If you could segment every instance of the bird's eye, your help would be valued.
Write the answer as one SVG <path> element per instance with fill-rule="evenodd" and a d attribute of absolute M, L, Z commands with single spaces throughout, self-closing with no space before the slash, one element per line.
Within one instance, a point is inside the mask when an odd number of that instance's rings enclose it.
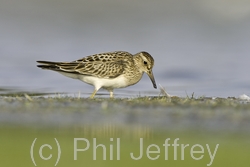
<path fill-rule="evenodd" d="M 144 62 L 145 66 L 147 63 L 145 60 Z"/>

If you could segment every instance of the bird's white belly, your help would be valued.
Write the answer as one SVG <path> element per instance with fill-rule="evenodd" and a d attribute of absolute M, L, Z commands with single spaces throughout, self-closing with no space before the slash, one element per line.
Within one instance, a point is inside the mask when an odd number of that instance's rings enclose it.
<path fill-rule="evenodd" d="M 95 86 L 97 88 L 101 88 L 101 87 L 105 88 L 109 89 L 108 88 L 112 89 L 117 88 L 122 88 L 128 86 L 129 86 L 126 78 L 122 75 L 118 76 L 119 77 L 109 79 L 105 78 L 99 78 L 91 76 L 80 76 L 79 79 L 82 80 L 82 81 Z"/>
<path fill-rule="evenodd" d="M 78 79 L 86 83 L 94 86 L 97 90 L 101 88 L 110 89 L 121 88 L 126 87 L 131 85 L 128 81 L 124 76 L 125 75 L 121 75 L 115 78 L 108 79 L 106 78 L 101 78 L 90 76 L 74 74 L 62 72 L 59 72 L 65 76 L 75 79 Z"/>

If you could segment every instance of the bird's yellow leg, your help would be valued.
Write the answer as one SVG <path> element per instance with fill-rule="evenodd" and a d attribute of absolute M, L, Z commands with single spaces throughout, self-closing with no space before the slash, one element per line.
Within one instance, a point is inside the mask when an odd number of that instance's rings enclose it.
<path fill-rule="evenodd" d="M 90 99 L 93 99 L 95 95 L 97 92 L 96 88 L 92 94 L 91 93 Z"/>
<path fill-rule="evenodd" d="M 110 92 L 110 98 L 114 98 L 113 94 L 113 90 L 108 91 Z"/>

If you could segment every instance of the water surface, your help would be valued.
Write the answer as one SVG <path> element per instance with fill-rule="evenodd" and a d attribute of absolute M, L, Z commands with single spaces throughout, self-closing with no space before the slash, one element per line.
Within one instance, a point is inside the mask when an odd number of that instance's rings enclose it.
<path fill-rule="evenodd" d="M 36 60 L 67 61 L 75 60 L 85 56 L 97 53 L 120 50 L 136 53 L 140 51 L 148 51 L 155 59 L 154 72 L 157 84 L 161 84 L 170 94 L 181 96 L 191 95 L 194 91 L 196 96 L 217 96 L 221 97 L 236 96 L 243 94 L 249 94 L 250 82 L 248 71 L 250 58 L 249 54 L 250 36 L 250 2 L 240 0 L 225 2 L 221 0 L 215 2 L 202 0 L 180 1 L 168 0 L 146 1 L 140 0 L 134 1 L 96 0 L 92 1 L 88 0 L 81 1 L 77 0 L 68 1 L 64 0 L 56 1 L 45 0 L 41 1 L 23 0 L 1 1 L 0 10 L 0 45 L 0 88 L 17 88 L 34 91 L 41 91 L 64 92 L 76 94 L 80 91 L 84 94 L 88 94 L 93 91 L 93 87 L 71 79 L 66 78 L 54 72 L 41 70 L 36 67 Z M 114 92 L 119 95 L 125 92 L 133 92 L 128 95 L 135 96 L 143 93 L 153 95 L 158 95 L 160 91 L 154 89 L 148 77 L 144 76 L 141 82 L 134 86 Z"/>

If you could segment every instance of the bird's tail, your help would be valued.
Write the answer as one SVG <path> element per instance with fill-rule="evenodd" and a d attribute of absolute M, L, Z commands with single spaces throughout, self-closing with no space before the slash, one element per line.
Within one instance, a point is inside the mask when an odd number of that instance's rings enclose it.
<path fill-rule="evenodd" d="M 57 62 L 43 61 L 38 61 L 36 62 L 41 64 L 36 66 L 43 69 L 54 70 L 56 71 L 59 70 L 58 64 L 61 64 L 61 62 Z"/>
<path fill-rule="evenodd" d="M 75 73 L 80 73 L 76 71 L 76 69 L 79 65 L 79 63 L 77 62 L 58 62 L 42 61 L 36 61 L 41 64 L 36 66 L 43 69 L 44 69 L 56 71 L 60 72 Z"/>

